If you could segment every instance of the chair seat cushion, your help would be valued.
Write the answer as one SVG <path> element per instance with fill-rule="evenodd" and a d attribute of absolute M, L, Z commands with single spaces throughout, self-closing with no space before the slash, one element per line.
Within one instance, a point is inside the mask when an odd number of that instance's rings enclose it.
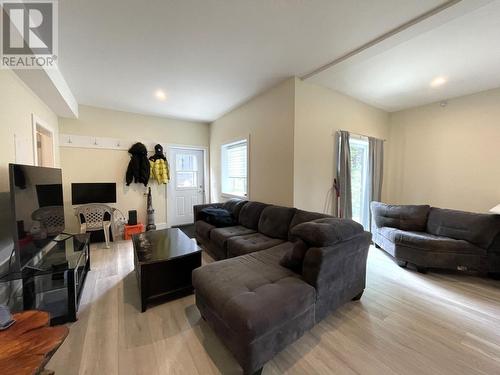
<path fill-rule="evenodd" d="M 458 240 L 446 237 L 438 236 L 423 232 L 410 232 L 388 227 L 379 228 L 379 230 L 381 235 L 398 245 L 421 249 L 426 251 L 448 253 L 482 255 L 486 255 L 486 251 L 464 240 Z"/>
<path fill-rule="evenodd" d="M 234 226 L 222 228 L 218 228 L 214 229 L 211 233 L 211 239 L 214 244 L 221 249 L 225 249 L 227 240 L 232 237 L 246 235 L 255 233 L 255 230 L 248 228 L 244 226 L 238 225 L 239 226 Z"/>
<path fill-rule="evenodd" d="M 195 233 L 203 239 L 205 240 L 209 240 L 211 231 L 216 228 L 215 226 L 208 223 L 202 220 L 199 220 L 195 222 Z"/>
<path fill-rule="evenodd" d="M 313 306 L 315 301 L 315 288 L 303 281 L 299 275 L 279 265 L 280 258 L 290 247 L 282 246 L 235 258 L 209 264 L 193 271 L 193 285 L 196 290 L 196 295 L 233 331 L 239 334 L 243 340 L 249 341 L 277 329 L 282 325 Z"/>
<path fill-rule="evenodd" d="M 228 257 L 233 257 L 242 255 L 261 250 L 268 249 L 286 241 L 280 239 L 268 237 L 263 234 L 259 233 L 255 233 L 247 235 L 234 237 L 228 239 L 227 244 L 227 249 Z"/>

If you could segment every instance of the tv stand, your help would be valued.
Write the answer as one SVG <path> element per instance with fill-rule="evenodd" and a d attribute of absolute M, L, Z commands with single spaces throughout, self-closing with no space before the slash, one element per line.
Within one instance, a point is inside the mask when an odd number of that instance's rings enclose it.
<path fill-rule="evenodd" d="M 90 268 L 89 234 L 77 234 L 65 239 L 53 242 L 52 246 L 46 248 L 27 263 L 22 272 L 23 296 L 23 310 L 39 310 L 48 311 L 51 316 L 51 324 L 59 324 L 69 321 L 76 321 L 79 304 L 87 274 Z"/>

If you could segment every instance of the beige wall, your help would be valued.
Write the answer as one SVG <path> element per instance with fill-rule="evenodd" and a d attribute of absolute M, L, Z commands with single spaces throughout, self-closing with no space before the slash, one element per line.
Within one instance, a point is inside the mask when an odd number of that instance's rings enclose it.
<path fill-rule="evenodd" d="M 59 167 L 58 136 L 58 121 L 57 117 L 13 72 L 6 70 L 0 70 L 0 260 L 5 261 L 0 266 L 0 273 L 7 272 L 7 263 L 13 244 L 10 239 L 10 217 L 7 213 L 10 208 L 9 182 L 8 163 L 16 163 L 15 138 L 21 139 L 25 150 L 22 162 L 28 164 L 33 164 L 33 142 L 32 113 L 44 121 L 47 126 L 54 132 L 56 145 L 55 164 Z M 0 286 L 0 298 L 2 293 Z"/>
<path fill-rule="evenodd" d="M 60 119 L 60 132 L 64 134 L 87 135 L 101 137 L 111 137 L 131 141 L 166 143 L 207 147 L 209 142 L 209 131 L 208 124 L 149 116 L 85 106 L 80 106 L 79 119 Z M 66 218 L 70 230 L 76 230 L 77 223 L 71 205 L 71 182 L 117 182 L 117 202 L 114 206 L 120 209 L 126 217 L 128 210 L 138 209 L 138 218 L 140 222 L 146 223 L 146 199 L 143 195 L 147 189 L 142 185 L 133 183 L 128 188 L 125 184 L 125 173 L 130 159 L 128 151 L 61 147 L 61 164 L 63 171 L 66 212 Z M 155 220 L 157 224 L 165 224 L 167 220 L 166 215 L 166 186 L 151 183 L 155 213 Z"/>
<path fill-rule="evenodd" d="M 239 107 L 212 123 L 210 127 L 211 193 L 212 201 L 223 201 L 220 190 L 221 178 L 220 161 L 222 144 L 241 138 L 250 137 L 249 180 L 249 199 L 277 204 L 288 205 L 293 205 L 293 133 L 294 111 L 294 78 L 283 82 Z"/>
<path fill-rule="evenodd" d="M 335 138 L 334 133 L 339 130 L 343 130 L 388 140 L 389 134 L 388 114 L 384 112 L 340 93 L 312 84 L 297 79 L 295 94 L 295 124 L 294 147 L 294 205 L 302 209 L 320 212 L 324 212 L 329 191 L 332 187 L 336 162 L 334 155 Z M 327 213 L 332 213 L 330 208 Z"/>
<path fill-rule="evenodd" d="M 15 137 L 22 139 L 23 143 L 29 144 L 29 148 L 30 154 L 25 156 L 33 163 L 33 150 L 32 145 L 33 139 L 32 118 L 32 114 L 34 114 L 44 121 L 55 134 L 56 150 L 55 161 L 57 167 L 59 163 L 58 140 L 58 119 L 55 113 L 43 102 L 12 72 L 8 70 L 0 70 L 0 192 L 9 191 L 8 163 L 15 163 Z"/>
<path fill-rule="evenodd" d="M 388 172 L 389 186 L 388 196 L 393 203 L 410 204 L 424 203 L 447 208 L 484 212 L 500 203 L 500 88 L 451 100 L 446 107 L 441 107 L 438 103 L 395 113 L 390 116 L 391 130 L 391 158 Z"/>

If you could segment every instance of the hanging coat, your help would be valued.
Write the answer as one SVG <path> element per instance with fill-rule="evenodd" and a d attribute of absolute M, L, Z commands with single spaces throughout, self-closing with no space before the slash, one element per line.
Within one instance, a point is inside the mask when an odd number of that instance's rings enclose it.
<path fill-rule="evenodd" d="M 141 183 L 147 186 L 150 176 L 150 168 L 149 161 L 147 157 L 147 150 L 145 145 L 141 143 L 136 143 L 127 151 L 131 154 L 131 158 L 127 169 L 126 176 L 126 183 L 128 187 L 132 182 L 137 183 Z"/>
<path fill-rule="evenodd" d="M 166 184 L 168 183 L 170 179 L 169 170 L 169 166 L 167 161 L 162 159 L 158 159 L 154 161 L 153 162 L 150 158 L 151 174 L 151 178 L 153 178 L 160 184 Z"/>
<path fill-rule="evenodd" d="M 155 154 L 149 158 L 150 165 L 151 171 L 151 178 L 154 178 L 160 184 L 167 184 L 170 179 L 169 166 L 168 162 L 163 152 L 163 148 L 159 143 L 155 147 Z"/>

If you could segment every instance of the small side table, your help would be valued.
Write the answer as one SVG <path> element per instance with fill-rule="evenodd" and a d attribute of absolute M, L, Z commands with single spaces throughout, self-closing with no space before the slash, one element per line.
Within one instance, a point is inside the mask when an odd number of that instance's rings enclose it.
<path fill-rule="evenodd" d="M 0 332 L 0 367 L 2 375 L 22 375 L 45 374 L 54 373 L 43 368 L 58 348 L 63 342 L 68 334 L 68 328 L 65 326 L 49 327 L 50 316 L 47 312 L 39 311 L 25 311 L 14 315 L 16 323 L 6 330 Z"/>
<path fill-rule="evenodd" d="M 124 230 L 124 238 L 125 240 L 129 240 L 132 239 L 132 235 L 137 234 L 143 233 L 144 231 L 144 225 L 140 223 L 139 223 L 135 225 L 127 225 L 126 223 Z"/>

